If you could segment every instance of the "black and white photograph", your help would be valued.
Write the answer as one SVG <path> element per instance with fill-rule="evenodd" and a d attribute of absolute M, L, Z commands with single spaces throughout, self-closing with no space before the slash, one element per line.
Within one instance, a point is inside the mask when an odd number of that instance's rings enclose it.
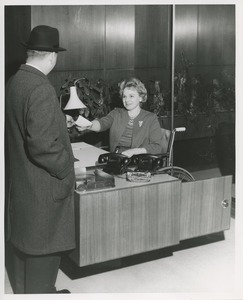
<path fill-rule="evenodd" d="M 241 75 L 242 51 L 240 25 L 243 5 L 238 1 L 146 1 L 76 1 L 56 1 L 3 1 L 1 5 L 2 69 L 1 76 L 2 112 L 2 173 L 1 276 L 0 299 L 13 299 L 26 296 L 30 299 L 52 299 L 56 294 L 67 299 L 122 299 L 243 300 L 243 204 L 241 200 L 241 167 L 243 159 L 240 149 L 241 137 Z"/>

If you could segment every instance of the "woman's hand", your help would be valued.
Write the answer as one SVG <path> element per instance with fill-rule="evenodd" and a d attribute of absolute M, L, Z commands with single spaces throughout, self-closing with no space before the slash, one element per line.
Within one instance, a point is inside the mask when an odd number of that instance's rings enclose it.
<path fill-rule="evenodd" d="M 147 153 L 146 149 L 144 148 L 132 148 L 134 149 L 129 149 L 122 152 L 122 154 L 128 157 L 132 157 L 134 155 Z"/>
<path fill-rule="evenodd" d="M 92 123 L 92 124 L 88 126 L 78 126 L 76 123 L 76 127 L 78 131 L 90 130 L 95 132 L 99 132 L 101 128 L 100 125 L 99 121 L 96 119 L 90 122 Z"/>
<path fill-rule="evenodd" d="M 78 126 L 76 123 L 75 126 L 76 124 L 76 129 L 79 131 L 90 130 L 92 126 L 92 124 L 87 126 Z"/>

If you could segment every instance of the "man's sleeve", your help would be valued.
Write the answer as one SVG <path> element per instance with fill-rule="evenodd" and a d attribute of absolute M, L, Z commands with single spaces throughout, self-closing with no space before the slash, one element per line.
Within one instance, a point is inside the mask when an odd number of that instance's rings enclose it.
<path fill-rule="evenodd" d="M 73 168 L 73 158 L 72 153 L 65 149 L 64 145 L 62 142 L 61 136 L 66 136 L 60 133 L 60 119 L 58 119 L 58 114 L 56 110 L 58 108 L 55 102 L 56 95 L 52 87 L 48 85 L 38 87 L 32 92 L 29 99 L 26 119 L 27 141 L 27 149 L 31 160 L 38 165 L 50 173 L 51 175 L 61 179 L 67 176 L 67 175 Z"/>

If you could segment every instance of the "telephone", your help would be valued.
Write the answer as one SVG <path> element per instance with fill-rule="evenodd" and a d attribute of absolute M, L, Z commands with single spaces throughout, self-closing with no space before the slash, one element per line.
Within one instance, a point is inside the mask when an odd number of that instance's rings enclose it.
<path fill-rule="evenodd" d="M 109 174 L 114 175 L 120 175 L 126 172 L 128 167 L 135 167 L 135 171 L 143 171 L 141 172 L 147 171 L 154 172 L 158 169 L 163 166 L 163 158 L 164 156 L 160 154 L 156 155 L 145 153 L 147 154 L 140 154 L 134 155 L 130 158 L 122 154 L 118 153 L 104 153 L 99 156 L 98 161 L 99 164 L 104 165 L 103 171 Z"/>
<path fill-rule="evenodd" d="M 109 158 L 110 157 L 112 153 L 105 153 L 101 154 L 98 158 L 98 162 L 99 164 L 103 164 L 108 162 Z"/>
<path fill-rule="evenodd" d="M 103 171 L 109 174 L 114 175 L 120 175 L 126 172 L 127 170 L 127 168 L 131 160 L 131 159 L 124 155 L 119 153 L 109 153 L 108 158 L 106 157 L 102 157 L 100 160 L 107 159 L 107 164 L 105 166 L 103 169 Z"/>
<path fill-rule="evenodd" d="M 131 164 L 135 165 L 137 167 L 136 170 L 137 171 L 150 171 L 152 172 L 159 168 L 163 164 L 163 160 L 161 156 L 160 158 L 160 155 L 156 155 L 150 154 L 146 153 L 148 154 L 140 154 L 132 156 L 131 160 Z"/>

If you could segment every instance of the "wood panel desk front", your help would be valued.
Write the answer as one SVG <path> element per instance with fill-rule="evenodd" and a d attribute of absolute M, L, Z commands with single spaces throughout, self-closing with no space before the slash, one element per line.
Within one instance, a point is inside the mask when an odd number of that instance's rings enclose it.
<path fill-rule="evenodd" d="M 151 181 L 146 183 L 133 183 L 126 181 L 125 175 L 115 177 L 115 187 L 106 189 L 83 192 L 75 192 L 76 234 L 77 247 L 70 255 L 71 259 L 79 266 L 84 266 L 170 246 L 178 244 L 180 240 L 228 229 L 230 225 L 231 176 L 210 179 L 182 184 L 179 180 L 166 174 L 154 175 Z M 94 164 L 100 154 L 106 152 L 84 143 L 76 143 L 76 157 L 81 160 L 75 163 L 76 168 L 82 165 L 81 158 L 90 165 Z M 82 151 L 78 152 L 79 144 L 83 144 Z"/>

